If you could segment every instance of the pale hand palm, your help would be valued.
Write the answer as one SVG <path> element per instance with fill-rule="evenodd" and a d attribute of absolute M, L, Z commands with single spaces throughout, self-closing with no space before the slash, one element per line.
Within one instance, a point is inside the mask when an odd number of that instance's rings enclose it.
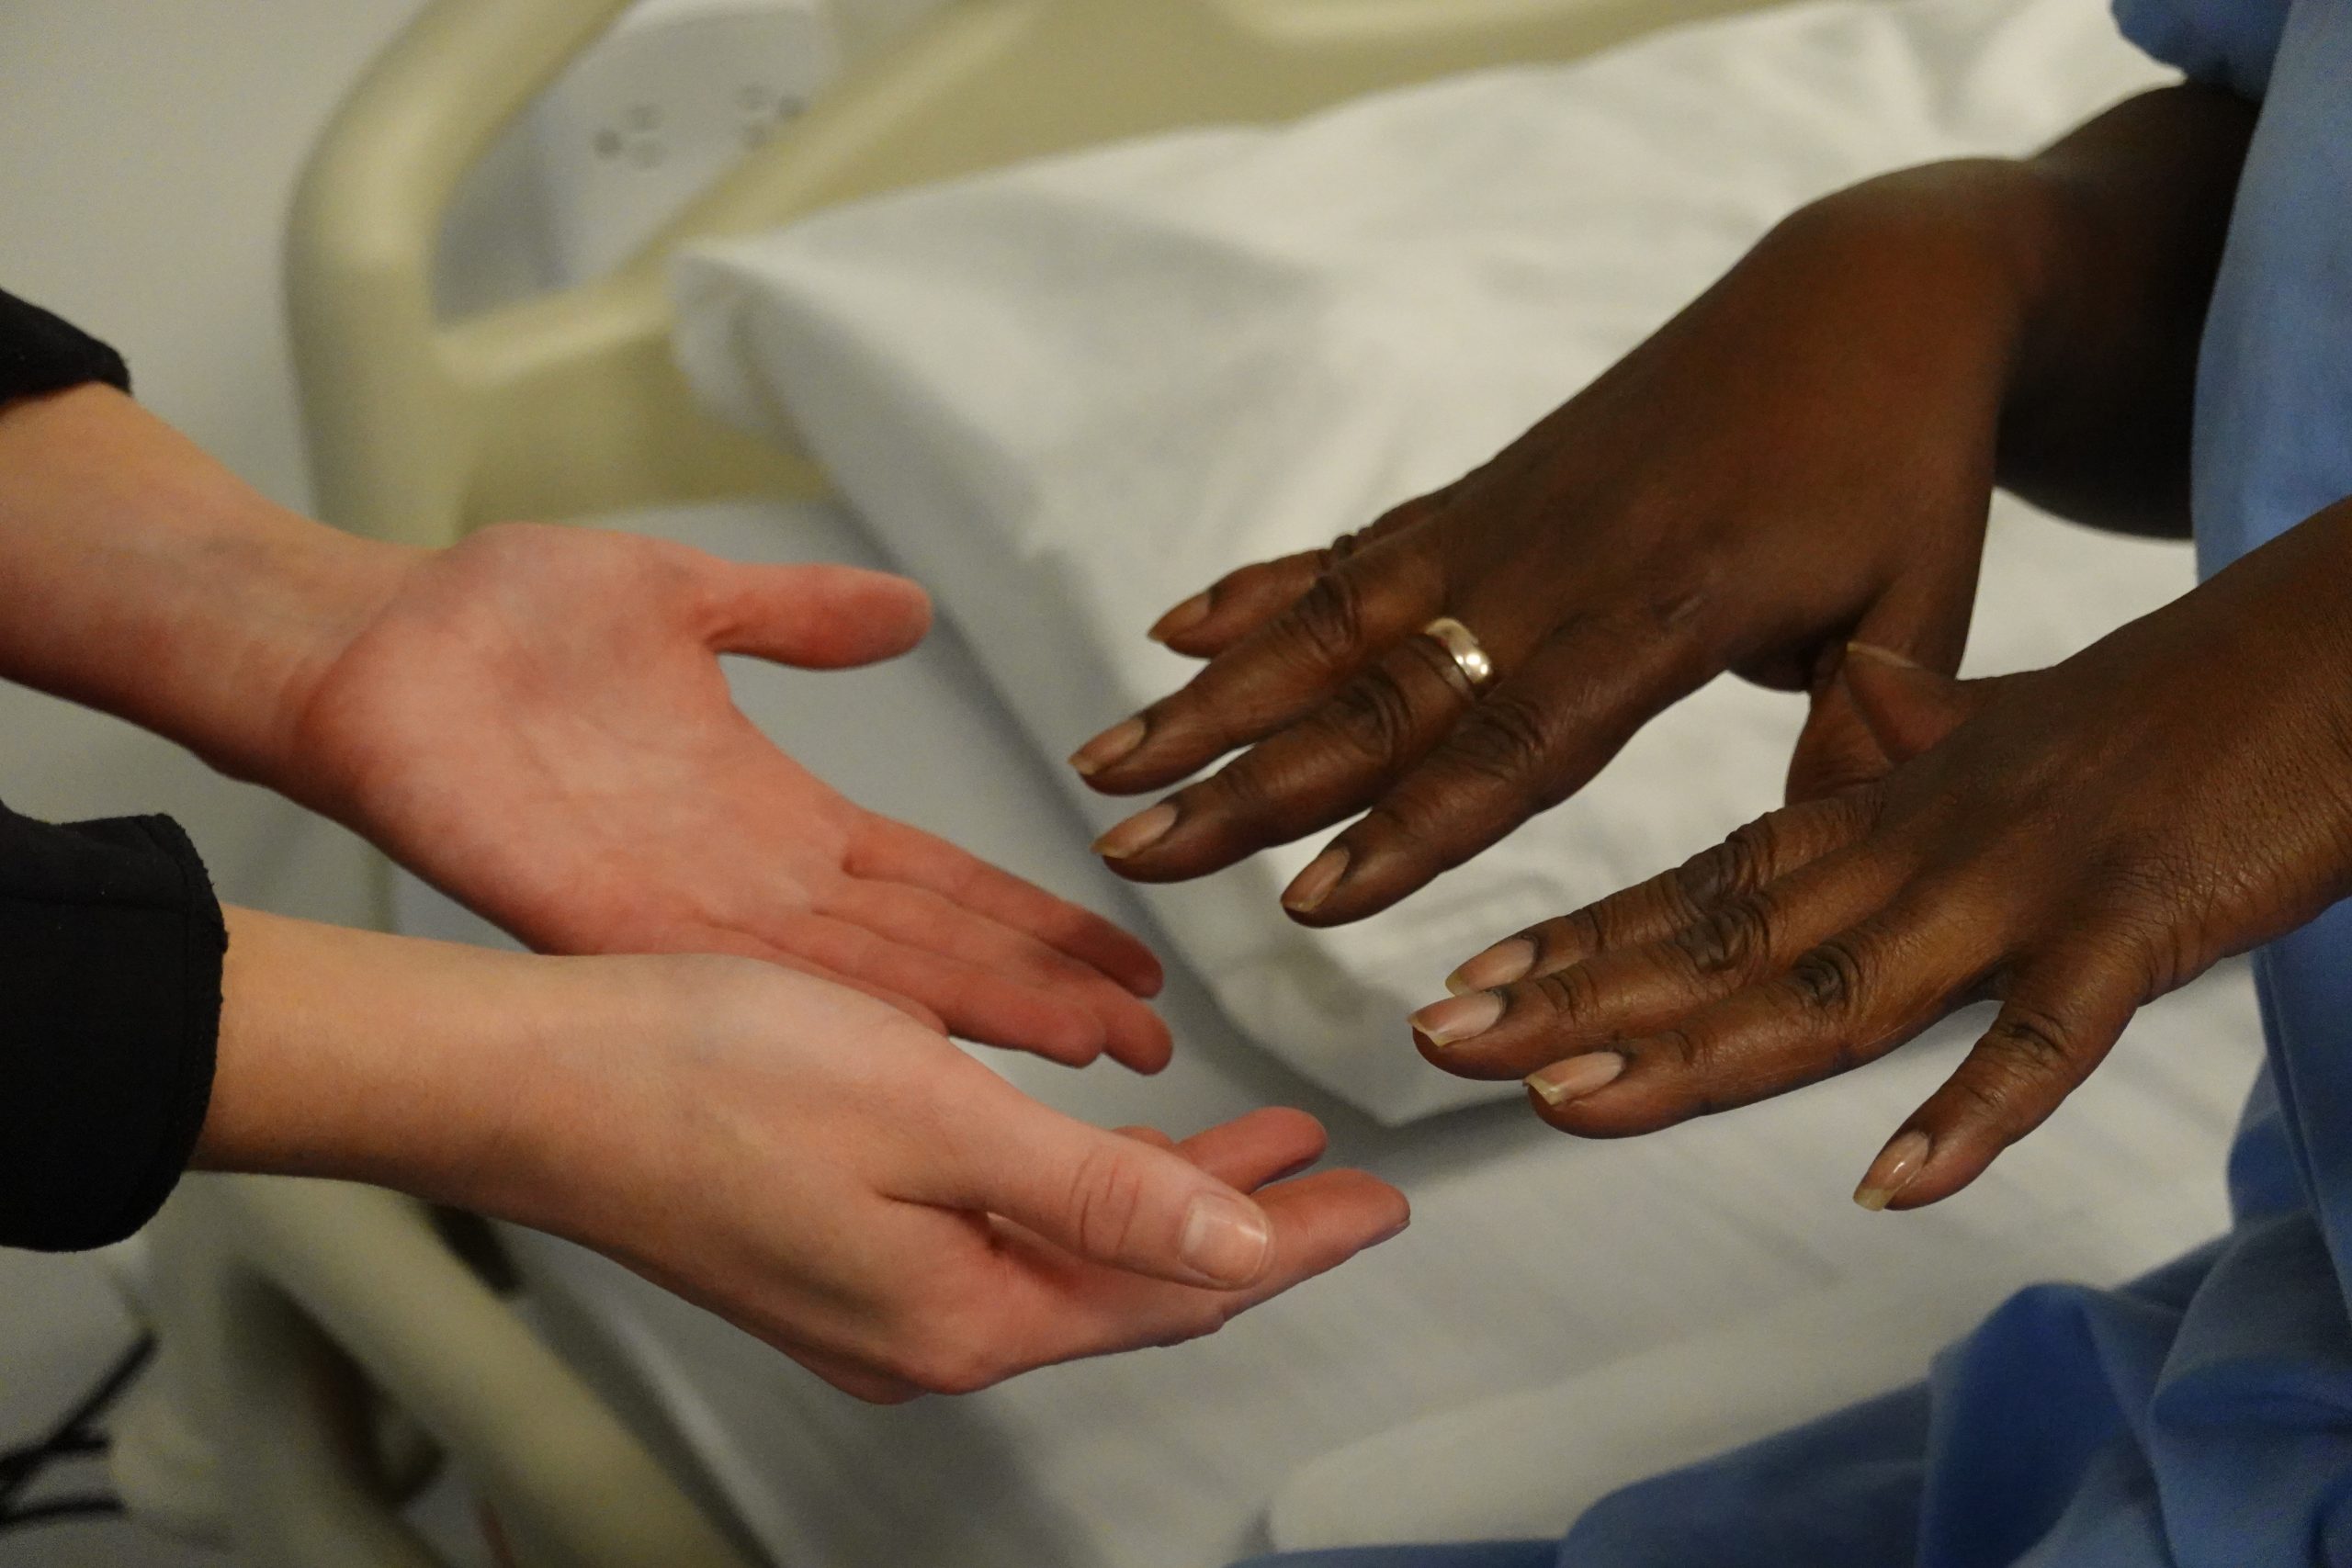
<path fill-rule="evenodd" d="M 636 536 L 508 525 L 414 562 L 380 609 L 319 679 L 300 718 L 298 794 L 366 834 L 417 874 L 537 949 L 552 953 L 718 952 L 757 956 L 841 979 L 966 1036 L 1080 1063 L 1103 1052 L 1148 1071 L 1167 1060 L 1168 1032 L 1137 998 L 1156 992 L 1160 974 L 1148 950 L 1112 924 L 914 829 L 863 810 L 784 754 L 734 707 L 718 655 L 739 652 L 808 667 L 842 668 L 903 653 L 924 635 L 929 605 L 913 583 L 850 568 L 742 566 Z"/>

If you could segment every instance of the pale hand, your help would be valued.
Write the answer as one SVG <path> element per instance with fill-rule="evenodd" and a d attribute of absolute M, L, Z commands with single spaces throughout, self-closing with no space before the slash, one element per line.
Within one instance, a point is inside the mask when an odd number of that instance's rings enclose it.
<path fill-rule="evenodd" d="M 930 607 L 920 588 L 901 579 L 838 566 L 741 566 L 655 539 L 571 528 L 513 525 L 484 530 L 448 550 L 406 557 L 378 605 L 305 694 L 295 727 L 293 777 L 270 781 L 357 829 L 422 876 L 533 946 L 548 953 L 698 952 L 750 955 L 846 981 L 933 1026 L 1075 1064 L 1106 1054 L 1147 1072 L 1169 1059 L 1168 1030 L 1138 998 L 1157 992 L 1161 972 L 1148 949 L 1113 924 L 917 829 L 859 808 L 786 755 L 735 708 L 718 659 L 732 652 L 813 669 L 857 666 L 905 652 L 925 635 Z"/>

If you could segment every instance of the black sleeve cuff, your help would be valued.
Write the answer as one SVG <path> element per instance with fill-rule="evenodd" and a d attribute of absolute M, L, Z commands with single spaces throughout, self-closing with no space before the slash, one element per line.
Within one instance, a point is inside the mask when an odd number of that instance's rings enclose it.
<path fill-rule="evenodd" d="M 121 356 L 112 348 L 39 307 L 0 291 L 0 404 L 96 380 L 128 392 L 130 389 L 130 374 Z"/>
<path fill-rule="evenodd" d="M 200 859 L 183 830 L 166 817 L 141 817 L 53 828 L 0 810 L 0 1246 L 63 1251 L 106 1245 L 130 1235 L 160 1208 L 191 1157 L 209 1107 L 220 1021 L 225 924 Z"/>

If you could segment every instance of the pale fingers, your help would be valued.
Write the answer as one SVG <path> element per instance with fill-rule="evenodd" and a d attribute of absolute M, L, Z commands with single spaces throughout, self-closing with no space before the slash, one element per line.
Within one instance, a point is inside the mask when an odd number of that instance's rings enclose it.
<path fill-rule="evenodd" d="M 1082 1066 L 1097 1058 L 1107 1042 L 1103 1021 L 1087 1008 L 957 959 L 910 946 L 848 921 L 797 911 L 780 918 L 763 933 L 776 948 L 797 955 L 831 972 L 901 992 L 935 1011 L 950 1032 L 977 1043 L 1024 1050 L 1068 1065 Z"/>
<path fill-rule="evenodd" d="M 706 928 L 675 945 L 673 950 L 747 957 L 844 987 L 888 1005 L 934 1032 L 945 1034 L 951 1032 L 947 1021 L 931 1006 L 894 988 L 730 928 Z"/>
<path fill-rule="evenodd" d="M 1051 893 L 938 837 L 888 818 L 870 817 L 858 826 L 843 868 L 853 876 L 900 883 L 926 889 L 988 918 L 1031 935 L 1054 949 L 1100 971 L 1139 997 L 1156 996 L 1165 981 L 1160 962 L 1142 942 L 1105 918 Z"/>
<path fill-rule="evenodd" d="M 1103 1049 L 1114 1059 L 1139 1072 L 1158 1072 L 1171 1059 L 1172 1040 L 1166 1023 L 1135 995 L 1097 970 L 1034 938 L 921 887 L 851 878 L 831 893 L 818 913 L 860 926 L 900 945 L 991 974 L 1008 983 L 1031 987 L 1042 996 L 1081 1008 L 1101 1021 Z"/>
<path fill-rule="evenodd" d="M 1359 1170 L 1319 1172 L 1267 1188 L 1259 1196 L 1274 1231 L 1272 1259 L 1261 1278 L 1243 1290 L 1202 1290 L 1084 1264 L 1037 1241 L 1013 1237 L 1007 1244 L 1013 1267 L 981 1311 L 982 1330 L 1023 1369 L 1152 1346 L 1171 1345 L 1215 1333 L 1236 1316 L 1332 1269 L 1402 1232 L 1409 1221 L 1409 1207 L 1396 1190 Z"/>

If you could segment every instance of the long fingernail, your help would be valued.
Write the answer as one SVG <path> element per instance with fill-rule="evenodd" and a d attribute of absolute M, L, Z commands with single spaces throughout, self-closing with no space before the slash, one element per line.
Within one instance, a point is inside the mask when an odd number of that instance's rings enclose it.
<path fill-rule="evenodd" d="M 1415 1031 L 1434 1046 L 1445 1047 L 1483 1034 L 1499 1020 L 1505 1009 L 1501 997 L 1484 991 L 1435 1003 L 1414 1013 L 1408 1021 Z"/>
<path fill-rule="evenodd" d="M 1917 670 L 1923 668 L 1917 661 L 1899 652 L 1878 645 L 1850 640 L 1846 646 L 1846 651 L 1850 656 L 1906 670 Z"/>
<path fill-rule="evenodd" d="M 1915 1130 L 1899 1134 L 1883 1149 L 1854 1193 L 1854 1201 L 1869 1212 L 1883 1212 L 1918 1176 L 1932 1153 L 1932 1142 L 1926 1133 Z"/>
<path fill-rule="evenodd" d="M 1127 757 L 1140 746 L 1147 733 L 1146 722 L 1140 716 L 1128 718 L 1088 741 L 1069 758 L 1069 764 L 1083 777 L 1091 777 Z"/>
<path fill-rule="evenodd" d="M 1350 863 L 1349 852 L 1342 848 L 1334 847 L 1326 850 L 1295 877 L 1281 897 L 1283 907 L 1295 913 L 1311 913 L 1325 902 L 1345 875 Z"/>
<path fill-rule="evenodd" d="M 1556 1106 L 1589 1096 L 1616 1080 L 1626 1067 L 1625 1057 L 1609 1051 L 1572 1056 L 1529 1076 L 1524 1082 L 1551 1106 Z"/>
<path fill-rule="evenodd" d="M 1140 852 L 1165 837 L 1177 822 L 1179 814 L 1174 805 L 1163 802 L 1141 812 L 1113 827 L 1099 838 L 1092 846 L 1092 852 L 1102 858 L 1114 861 L 1123 860 Z"/>
<path fill-rule="evenodd" d="M 1212 608 L 1211 593 L 1204 592 L 1190 598 L 1168 611 L 1148 629 L 1148 636 L 1151 640 L 1163 643 L 1198 626 L 1208 617 Z"/>
<path fill-rule="evenodd" d="M 1271 1228 L 1262 1212 L 1244 1199 L 1221 1193 L 1204 1193 L 1192 1201 L 1186 1215 L 1178 1247 L 1182 1261 L 1209 1282 L 1238 1288 L 1254 1282 L 1264 1271 L 1272 1244 Z"/>
<path fill-rule="evenodd" d="M 1516 937 L 1495 945 L 1463 964 L 1446 980 L 1447 988 L 1456 996 L 1508 986 L 1523 978 L 1533 966 L 1537 952 L 1532 939 Z"/>

